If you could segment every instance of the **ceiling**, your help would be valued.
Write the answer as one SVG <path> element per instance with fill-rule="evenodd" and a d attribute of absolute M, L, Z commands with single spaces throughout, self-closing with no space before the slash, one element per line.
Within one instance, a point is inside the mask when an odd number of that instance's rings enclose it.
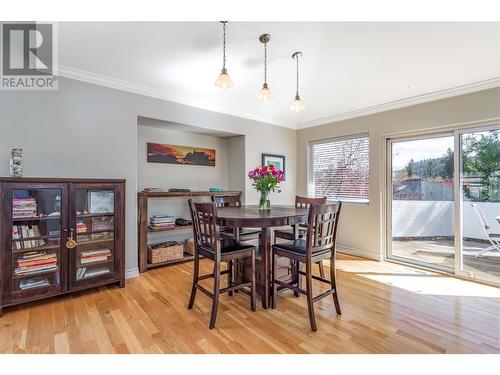
<path fill-rule="evenodd" d="M 215 111 L 293 128 L 304 127 L 430 100 L 500 85 L 500 23 L 337 23 L 271 22 L 259 23 L 241 22 L 229 23 L 227 30 L 227 68 L 235 87 L 227 92 L 215 87 L 214 82 L 220 72 L 222 61 L 222 28 L 219 22 L 137 22 L 93 23 L 59 23 L 59 59 L 61 75 L 141 93 Z M 263 46 L 257 39 L 264 31 L 272 35 L 268 47 L 268 84 L 275 97 L 269 102 L 260 102 L 257 97 L 263 82 Z M 298 114 L 288 108 L 295 94 L 295 64 L 290 55 L 296 51 L 303 51 L 300 69 L 300 94 L 307 108 Z"/>

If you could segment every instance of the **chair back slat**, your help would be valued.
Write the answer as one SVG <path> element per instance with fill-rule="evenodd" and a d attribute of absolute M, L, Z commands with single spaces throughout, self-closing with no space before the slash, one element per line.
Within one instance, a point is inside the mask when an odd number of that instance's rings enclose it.
<path fill-rule="evenodd" d="M 195 248 L 202 248 L 220 255 L 220 230 L 217 217 L 217 209 L 214 202 L 204 203 L 195 203 L 189 198 L 189 206 L 191 214 L 193 226 L 193 233 Z"/>
<path fill-rule="evenodd" d="M 339 202 L 331 205 L 312 203 L 309 208 L 309 211 L 307 227 L 307 245 L 306 254 L 309 258 L 314 252 L 330 249 L 334 252 L 336 251 L 336 244 L 337 230 L 342 203 Z"/>
<path fill-rule="evenodd" d="M 241 192 L 237 195 L 214 195 L 212 196 L 212 200 L 218 208 L 227 207 L 241 207 Z"/>
<path fill-rule="evenodd" d="M 295 198 L 295 204 L 296 208 L 308 208 L 312 204 L 326 204 L 327 200 L 327 197 L 317 198 L 313 198 L 297 196 Z"/>

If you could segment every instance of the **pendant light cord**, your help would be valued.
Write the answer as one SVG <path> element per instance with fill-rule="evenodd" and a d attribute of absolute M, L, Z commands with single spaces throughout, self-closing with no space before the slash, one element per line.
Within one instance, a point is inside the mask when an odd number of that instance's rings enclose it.
<path fill-rule="evenodd" d="M 223 23 L 223 68 L 225 71 L 226 63 L 226 23 Z"/>
<path fill-rule="evenodd" d="M 296 58 L 296 96 L 299 96 L 299 56 L 297 53 Z"/>
<path fill-rule="evenodd" d="M 264 82 L 266 85 L 267 81 L 267 43 L 264 43 L 264 53 L 265 51 L 264 58 Z"/>

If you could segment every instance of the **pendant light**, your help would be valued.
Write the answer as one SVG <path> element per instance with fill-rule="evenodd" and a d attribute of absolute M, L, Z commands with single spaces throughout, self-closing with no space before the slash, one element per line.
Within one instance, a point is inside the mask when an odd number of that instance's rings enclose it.
<path fill-rule="evenodd" d="M 229 76 L 226 69 L 226 25 L 228 21 L 220 21 L 223 25 L 223 66 L 220 74 L 218 78 L 215 82 L 215 85 L 220 88 L 224 90 L 226 90 L 230 89 L 234 85 Z"/>
<path fill-rule="evenodd" d="M 267 80 L 267 44 L 270 40 L 270 35 L 268 34 L 263 34 L 259 37 L 259 41 L 264 44 L 264 83 L 258 99 L 263 101 L 267 101 L 271 100 L 273 96 L 271 92 L 268 87 Z"/>
<path fill-rule="evenodd" d="M 292 55 L 292 59 L 296 60 L 296 93 L 295 98 L 292 103 L 290 109 L 293 111 L 297 112 L 301 111 L 305 109 L 305 106 L 300 98 L 299 93 L 299 59 L 302 55 L 302 53 L 300 52 L 296 52 Z"/>

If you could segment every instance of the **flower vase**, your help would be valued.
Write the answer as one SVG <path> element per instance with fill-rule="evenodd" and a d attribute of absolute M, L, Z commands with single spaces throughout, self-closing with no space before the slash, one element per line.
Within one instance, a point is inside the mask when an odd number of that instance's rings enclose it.
<path fill-rule="evenodd" d="M 261 194 L 259 202 L 259 210 L 267 211 L 271 210 L 271 204 L 269 198 L 269 192 L 261 192 Z"/>

